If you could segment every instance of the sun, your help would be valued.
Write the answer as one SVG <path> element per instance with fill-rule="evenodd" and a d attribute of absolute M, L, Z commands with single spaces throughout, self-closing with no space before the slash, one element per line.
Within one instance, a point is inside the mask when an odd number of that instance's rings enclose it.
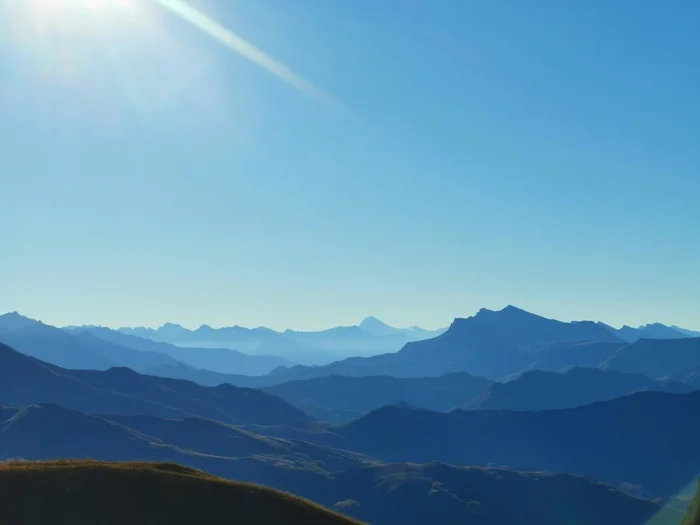
<path fill-rule="evenodd" d="M 44 30 L 57 29 L 63 29 L 71 31 L 81 31 L 92 26 L 109 24 L 111 20 L 127 14 L 133 14 L 142 0 L 23 0 L 14 5 L 21 4 L 25 15 L 32 20 L 35 26 Z"/>
<path fill-rule="evenodd" d="M 145 17 L 147 0 L 22 0 L 10 2 L 10 19 L 13 24 L 14 34 L 24 40 L 34 41 L 36 44 L 50 46 L 65 38 L 98 38 L 108 32 L 112 32 L 125 23 L 132 23 Z"/>
<path fill-rule="evenodd" d="M 103 12 L 112 9 L 123 9 L 133 7 L 134 0 L 28 0 L 38 12 L 44 12 L 47 16 L 64 14 L 69 11 L 80 10 L 94 12 Z"/>

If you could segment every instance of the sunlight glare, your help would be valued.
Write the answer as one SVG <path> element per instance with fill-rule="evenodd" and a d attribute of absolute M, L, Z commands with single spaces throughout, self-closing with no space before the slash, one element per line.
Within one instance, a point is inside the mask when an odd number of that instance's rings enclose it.
<path fill-rule="evenodd" d="M 224 106 L 212 66 L 217 49 L 204 40 L 191 38 L 173 28 L 164 11 L 150 0 L 12 0 L 9 5 L 10 45 L 23 71 L 33 77 L 37 104 L 46 104 L 47 115 L 52 111 L 50 100 L 59 93 L 73 93 L 82 111 L 90 111 L 98 121 L 111 112 L 118 116 L 121 110 L 128 107 L 142 113 L 149 113 L 180 101 L 192 104 L 201 112 L 205 107 L 208 114 L 218 114 Z"/>

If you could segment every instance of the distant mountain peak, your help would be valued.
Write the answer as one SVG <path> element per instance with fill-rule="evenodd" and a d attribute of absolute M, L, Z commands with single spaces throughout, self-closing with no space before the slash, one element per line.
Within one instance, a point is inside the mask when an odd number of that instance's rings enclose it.
<path fill-rule="evenodd" d="M 388 328 L 392 328 L 391 327 L 374 316 L 368 316 L 359 324 L 360 328 L 371 326 L 379 326 Z"/>
<path fill-rule="evenodd" d="M 372 335 L 378 336 L 382 336 L 394 334 L 400 332 L 400 330 L 390 326 L 373 316 L 366 317 L 358 326 L 361 330 Z"/>
<path fill-rule="evenodd" d="M 31 326 L 40 325 L 44 324 L 39 321 L 27 317 L 20 314 L 16 311 L 15 311 L 0 315 L 0 328 L 7 330 L 19 330 Z"/>
<path fill-rule="evenodd" d="M 174 323 L 166 322 L 158 329 L 184 329 L 184 327 L 178 324 Z"/>

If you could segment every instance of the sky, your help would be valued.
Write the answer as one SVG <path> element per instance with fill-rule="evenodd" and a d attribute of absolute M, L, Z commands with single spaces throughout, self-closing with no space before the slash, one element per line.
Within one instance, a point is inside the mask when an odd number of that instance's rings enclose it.
<path fill-rule="evenodd" d="M 17 311 L 52 324 L 159 325 L 169 320 L 189 327 L 234 325 L 305 329 L 355 324 L 370 314 L 396 326 L 442 327 L 483 307 L 498 309 L 510 304 L 560 320 L 593 319 L 616 325 L 662 322 L 700 330 L 700 4 L 696 0 L 489 1 L 253 0 L 0 0 L 0 311 Z"/>

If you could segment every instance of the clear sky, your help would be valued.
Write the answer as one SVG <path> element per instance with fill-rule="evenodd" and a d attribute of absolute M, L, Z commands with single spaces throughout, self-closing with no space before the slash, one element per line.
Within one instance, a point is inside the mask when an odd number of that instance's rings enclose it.
<path fill-rule="evenodd" d="M 510 303 L 556 319 L 599 319 L 617 325 L 657 321 L 700 329 L 700 4 L 695 0 L 488 0 L 188 0 L 0 0 L 0 311 L 15 310 L 53 324 L 158 325 L 168 320 L 192 327 L 202 323 L 308 329 L 356 323 L 371 314 L 395 325 L 443 326 L 482 307 L 500 308 Z"/>

